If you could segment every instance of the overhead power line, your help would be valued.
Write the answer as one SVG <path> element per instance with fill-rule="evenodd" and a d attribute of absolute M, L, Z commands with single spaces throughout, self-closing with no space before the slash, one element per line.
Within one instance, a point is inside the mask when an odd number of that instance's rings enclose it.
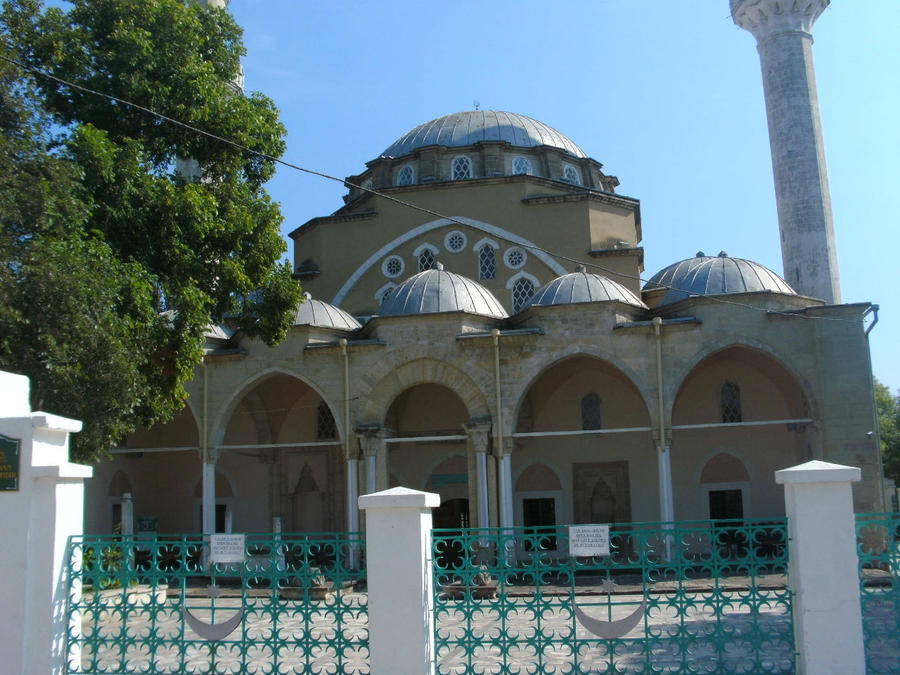
<path fill-rule="evenodd" d="M 304 167 L 260 151 L 204 129 L 171 117 L 145 106 L 73 82 L 0 54 L 0 59 L 27 72 L 118 104 L 127 106 L 166 122 L 222 143 L 297 171 L 340 183 L 363 191 L 399 205 L 465 227 L 470 225 L 458 219 L 366 186 L 356 184 L 324 172 Z M 579 265 L 600 270 L 606 273 L 644 283 L 648 281 L 637 275 L 631 275 L 611 269 L 592 261 L 581 260 L 535 245 L 512 240 L 501 235 L 494 235 L 505 242 L 550 255 L 555 258 Z M 793 310 L 769 310 L 715 295 L 702 295 L 707 299 L 714 302 L 774 314 L 813 320 L 824 320 L 857 323 L 858 319 L 847 319 L 838 317 L 812 316 Z M 683 289 L 660 283 L 661 288 L 689 293 L 689 289 Z"/>

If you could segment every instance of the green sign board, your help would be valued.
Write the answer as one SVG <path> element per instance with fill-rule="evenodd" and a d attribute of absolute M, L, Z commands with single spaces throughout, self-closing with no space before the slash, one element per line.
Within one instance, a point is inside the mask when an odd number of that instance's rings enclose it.
<path fill-rule="evenodd" d="M 0 491 L 15 491 L 19 489 L 19 451 L 20 441 L 0 435 Z"/>

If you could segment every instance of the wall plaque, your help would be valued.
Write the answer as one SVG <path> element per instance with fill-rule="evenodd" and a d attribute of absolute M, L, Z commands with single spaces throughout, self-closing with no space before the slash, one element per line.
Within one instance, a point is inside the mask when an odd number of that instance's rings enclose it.
<path fill-rule="evenodd" d="M 609 525 L 591 525 L 577 525 L 569 526 L 569 555 L 581 557 L 606 556 L 610 555 Z"/>
<path fill-rule="evenodd" d="M 245 558 L 244 556 L 245 548 L 245 535 L 241 534 L 210 534 L 210 562 L 215 563 L 243 563 Z"/>
<path fill-rule="evenodd" d="M 19 476 L 20 472 L 19 459 L 19 454 L 20 440 L 10 438 L 0 435 L 0 491 L 17 491 L 19 488 Z"/>

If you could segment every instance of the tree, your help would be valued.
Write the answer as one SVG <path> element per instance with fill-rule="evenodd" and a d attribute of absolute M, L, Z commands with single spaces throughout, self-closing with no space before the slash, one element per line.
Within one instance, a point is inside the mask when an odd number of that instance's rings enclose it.
<path fill-rule="evenodd" d="M 885 476 L 894 480 L 900 486 L 900 395 L 894 395 L 887 386 L 875 379 L 875 398 L 879 429 L 879 434 L 883 455 Z"/>
<path fill-rule="evenodd" d="M 73 440 L 73 459 L 97 459 L 135 427 L 169 419 L 185 403 L 185 387 L 202 355 L 203 333 L 208 325 L 226 321 L 245 334 L 274 344 L 285 335 L 301 296 L 288 262 L 278 262 L 287 247 L 280 235 L 281 211 L 263 189 L 284 149 L 284 131 L 273 103 L 261 94 L 240 95 L 233 84 L 240 71 L 241 30 L 224 10 L 206 9 L 186 0 L 74 0 L 69 10 L 43 9 L 37 0 L 7 0 L 0 15 L 0 53 L 66 81 L 134 103 L 262 152 L 265 158 L 166 121 L 145 112 L 2 62 L 0 66 L 0 224 L 0 367 L 31 376 L 33 406 L 85 420 L 85 430 Z M 176 173 L 176 158 L 195 157 L 201 170 L 196 180 Z"/>

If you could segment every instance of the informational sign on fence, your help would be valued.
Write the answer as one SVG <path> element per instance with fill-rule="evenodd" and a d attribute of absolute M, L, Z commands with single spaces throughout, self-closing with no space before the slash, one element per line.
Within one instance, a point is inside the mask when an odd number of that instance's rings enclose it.
<path fill-rule="evenodd" d="M 569 555 L 579 557 L 604 556 L 610 555 L 609 525 L 587 524 L 589 525 L 575 525 L 569 526 Z"/>
<path fill-rule="evenodd" d="M 17 491 L 19 488 L 19 449 L 20 441 L 0 435 L 0 491 Z"/>
<path fill-rule="evenodd" d="M 245 535 L 241 534 L 212 534 L 210 537 L 210 562 L 215 563 L 243 563 L 245 550 Z"/>

